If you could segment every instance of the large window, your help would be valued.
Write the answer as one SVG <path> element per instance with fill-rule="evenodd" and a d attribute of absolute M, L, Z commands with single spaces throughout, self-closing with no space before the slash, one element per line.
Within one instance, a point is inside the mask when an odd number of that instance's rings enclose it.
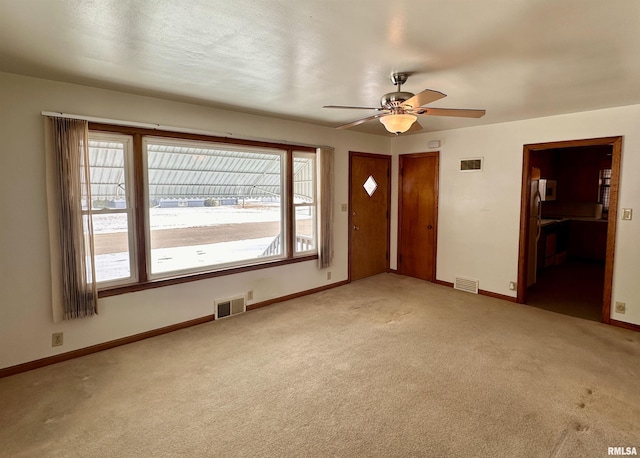
<path fill-rule="evenodd" d="M 170 280 L 225 273 L 249 267 L 294 261 L 317 255 L 316 225 L 316 157 L 312 148 L 195 136 L 117 127 L 118 133 L 106 132 L 107 127 L 92 125 L 90 132 L 91 181 L 96 273 L 99 289 L 108 291 Z"/>

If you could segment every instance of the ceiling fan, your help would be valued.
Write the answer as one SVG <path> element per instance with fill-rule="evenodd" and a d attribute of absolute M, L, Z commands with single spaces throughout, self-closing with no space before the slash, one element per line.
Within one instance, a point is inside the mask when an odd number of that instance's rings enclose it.
<path fill-rule="evenodd" d="M 339 126 L 336 129 L 347 129 L 378 118 L 388 131 L 397 135 L 410 130 L 419 130 L 423 128 L 417 121 L 417 115 L 479 118 L 485 115 L 486 110 L 472 109 L 430 108 L 422 106 L 447 96 L 441 92 L 427 89 L 415 95 L 401 90 L 402 85 L 407 81 L 409 73 L 393 73 L 390 78 L 392 83 L 397 87 L 397 91 L 388 93 L 382 96 L 379 107 L 340 106 L 336 105 L 327 105 L 322 108 L 352 109 L 375 110 L 380 113 Z"/>

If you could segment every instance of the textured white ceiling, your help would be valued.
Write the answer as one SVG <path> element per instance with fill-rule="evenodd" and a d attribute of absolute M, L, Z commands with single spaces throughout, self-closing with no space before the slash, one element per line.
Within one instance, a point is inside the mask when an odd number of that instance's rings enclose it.
<path fill-rule="evenodd" d="M 188 0 L 0 0 L 0 71 L 116 89 L 331 126 L 336 126 L 373 114 L 367 111 L 322 109 L 324 104 L 378 106 L 381 94 L 395 90 L 388 78 L 392 71 L 413 72 L 403 89 L 416 93 L 427 88 L 443 92 L 449 96 L 431 104 L 435 107 L 487 109 L 487 115 L 480 119 L 421 117 L 420 121 L 426 131 L 454 128 L 640 103 L 640 0 Z M 353 129 L 382 135 L 387 133 L 378 121 L 371 121 Z"/>

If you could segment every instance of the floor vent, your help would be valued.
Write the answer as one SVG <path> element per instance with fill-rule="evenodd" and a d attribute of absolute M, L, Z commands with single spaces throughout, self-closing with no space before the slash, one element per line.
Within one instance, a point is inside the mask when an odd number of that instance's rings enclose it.
<path fill-rule="evenodd" d="M 455 277 L 454 289 L 455 289 L 472 293 L 478 294 L 479 288 L 479 281 L 462 277 Z"/>
<path fill-rule="evenodd" d="M 246 302 L 244 296 L 237 296 L 239 297 L 230 298 L 217 301 L 214 302 L 215 318 L 216 320 L 227 317 L 242 313 L 246 311 Z"/>

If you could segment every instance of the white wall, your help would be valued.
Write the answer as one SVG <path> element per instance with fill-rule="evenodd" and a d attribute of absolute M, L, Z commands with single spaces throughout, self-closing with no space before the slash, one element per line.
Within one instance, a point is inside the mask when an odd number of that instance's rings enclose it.
<path fill-rule="evenodd" d="M 339 205 L 348 201 L 348 150 L 393 154 L 391 267 L 396 269 L 398 154 L 428 151 L 428 140 L 441 140 L 437 279 L 452 282 L 456 274 L 478 279 L 483 290 L 514 296 L 507 283 L 517 280 L 517 270 L 522 144 L 620 135 L 624 136 L 619 208 L 633 208 L 640 195 L 640 181 L 635 176 L 640 167 L 640 105 L 419 135 L 388 138 L 233 112 L 202 106 L 0 73 L 0 229 L 0 368 L 7 367 L 212 314 L 213 299 L 254 290 L 254 303 L 347 279 L 348 218 Z M 44 110 L 167 125 L 231 136 L 316 145 L 324 144 L 336 147 L 335 211 L 336 256 L 330 283 L 312 261 L 132 293 L 101 299 L 99 317 L 54 324 L 51 315 L 47 216 L 46 211 L 43 122 L 40 112 Z M 640 282 L 636 281 L 640 267 L 640 209 L 632 221 L 619 221 L 612 300 L 627 302 L 627 314 L 612 313 L 612 318 L 640 325 Z M 457 170 L 460 158 L 484 156 L 484 173 L 462 173 Z M 51 348 L 51 332 L 64 332 L 64 346 Z"/>
<path fill-rule="evenodd" d="M 388 138 L 221 110 L 208 107 L 0 73 L 0 203 L 2 252 L 0 258 L 0 369 L 212 314 L 214 299 L 254 291 L 254 303 L 342 281 L 347 278 L 347 212 L 340 212 L 340 204 L 348 202 L 348 150 L 389 153 L 391 143 Z M 318 271 L 313 261 L 171 286 L 100 299 L 98 317 L 53 324 L 50 296 L 49 252 L 45 184 L 45 167 L 42 111 L 53 111 L 107 118 L 150 123 L 200 130 L 220 135 L 313 145 L 328 145 L 336 148 L 335 205 L 335 260 L 331 281 L 326 281 L 326 271 Z M 64 331 L 64 346 L 51 348 L 51 333 Z"/>
<path fill-rule="evenodd" d="M 391 142 L 396 177 L 399 154 L 430 151 L 427 146 L 428 140 L 440 140 L 439 210 L 437 256 L 437 279 L 453 283 L 456 275 L 479 279 L 481 289 L 514 297 L 516 292 L 508 290 L 509 282 L 517 280 L 518 247 L 523 149 L 524 144 L 615 136 L 624 136 L 619 201 L 619 208 L 634 208 L 640 199 L 640 181 L 637 177 L 640 166 L 640 105 L 623 107 L 440 132 L 398 137 Z M 640 325 L 640 216 L 631 221 L 618 221 L 612 301 L 627 302 L 626 314 L 618 314 L 612 309 L 612 318 Z M 460 158 L 484 157 L 484 171 L 480 173 L 462 173 L 458 171 Z M 396 223 L 392 232 L 392 260 L 395 264 L 397 241 L 397 189 L 394 189 L 393 202 Z"/>

